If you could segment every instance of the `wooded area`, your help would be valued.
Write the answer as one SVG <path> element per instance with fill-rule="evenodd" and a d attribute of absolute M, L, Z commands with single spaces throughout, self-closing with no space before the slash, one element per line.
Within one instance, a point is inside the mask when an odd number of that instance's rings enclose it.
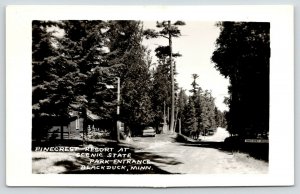
<path fill-rule="evenodd" d="M 216 42 L 217 47 L 212 57 L 216 68 L 221 74 L 230 79 L 229 98 L 224 100 L 229 105 L 229 112 L 221 112 L 216 106 L 211 91 L 202 89 L 197 80 L 202 73 L 190 75 L 193 80 L 190 91 L 183 90 L 177 82 L 176 58 L 182 55 L 172 52 L 172 38 L 180 38 L 180 26 L 185 25 L 181 20 L 174 23 L 168 21 L 157 22 L 157 29 L 144 29 L 142 21 L 134 21 L 67 20 L 63 21 L 32 21 L 32 91 L 33 139 L 43 139 L 54 121 L 62 125 L 69 122 L 70 112 L 76 111 L 86 118 L 86 110 L 90 110 L 103 120 L 122 121 L 133 135 L 140 134 L 142 129 L 147 126 L 152 126 L 156 128 L 164 121 L 164 116 L 169 107 L 171 112 L 167 119 L 171 131 L 178 131 L 178 120 L 180 120 L 181 132 L 188 136 L 192 134 L 206 134 L 207 130 L 216 128 L 220 126 L 228 129 L 231 134 L 246 135 L 249 131 L 257 133 L 267 133 L 269 129 L 269 59 L 270 55 L 269 30 L 269 23 L 259 23 L 227 22 L 217 23 L 222 32 Z M 162 37 L 169 39 L 169 45 L 158 45 L 155 51 L 158 61 L 153 61 L 150 50 L 143 45 L 143 39 Z M 120 79 L 120 99 L 118 102 L 117 91 L 117 79 Z M 120 106 L 120 114 L 117 114 L 117 106 Z M 109 131 L 114 132 L 114 126 Z"/>
<path fill-rule="evenodd" d="M 231 96 L 225 101 L 229 106 L 229 112 L 225 115 L 228 122 L 228 129 L 230 133 L 244 137 L 254 137 L 263 136 L 263 138 L 268 138 L 269 128 L 269 98 L 270 58 L 270 23 L 258 22 L 222 22 L 217 24 L 220 27 L 221 31 L 220 35 L 216 42 L 217 47 L 212 56 L 212 60 L 215 64 L 215 68 L 220 71 L 221 74 L 230 79 L 230 85 L 228 89 Z"/>

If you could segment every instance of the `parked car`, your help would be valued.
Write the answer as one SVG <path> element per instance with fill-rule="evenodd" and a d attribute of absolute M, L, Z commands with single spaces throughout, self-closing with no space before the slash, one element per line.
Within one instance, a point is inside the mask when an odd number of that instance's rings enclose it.
<path fill-rule="evenodd" d="M 214 134 L 216 130 L 217 129 L 214 129 L 210 128 L 212 129 L 207 129 L 207 131 L 206 135 L 210 136 L 213 135 L 214 135 Z"/>
<path fill-rule="evenodd" d="M 143 129 L 142 137 L 143 136 L 150 136 L 155 137 L 156 133 L 154 128 L 150 126 L 146 127 Z"/>

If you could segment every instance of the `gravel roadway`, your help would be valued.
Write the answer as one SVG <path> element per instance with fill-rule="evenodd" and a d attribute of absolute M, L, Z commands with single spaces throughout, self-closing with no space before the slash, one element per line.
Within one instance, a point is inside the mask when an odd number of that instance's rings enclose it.
<path fill-rule="evenodd" d="M 153 155 L 152 161 L 154 165 L 170 173 L 191 174 L 263 174 L 268 173 L 268 164 L 267 162 L 255 159 L 244 153 L 234 152 L 229 152 L 214 148 L 199 147 L 176 142 L 175 143 L 174 136 L 175 135 L 159 134 L 154 137 L 135 137 L 128 143 L 137 148 L 136 153 L 148 153 L 149 156 Z M 224 140 L 228 135 L 227 131 L 222 128 L 218 128 L 217 132 L 212 136 L 202 140 L 214 141 L 219 142 Z"/>

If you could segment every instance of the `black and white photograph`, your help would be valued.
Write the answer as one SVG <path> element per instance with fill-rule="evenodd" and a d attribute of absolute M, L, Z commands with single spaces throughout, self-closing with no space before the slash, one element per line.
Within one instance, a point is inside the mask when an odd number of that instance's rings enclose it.
<path fill-rule="evenodd" d="M 172 21 L 102 20 L 68 20 L 66 21 L 32 21 L 32 152 L 32 173 L 39 173 L 137 174 L 236 173 L 268 173 L 269 98 L 270 23 L 265 22 L 248 22 L 228 21 L 220 22 Z"/>
<path fill-rule="evenodd" d="M 185 175 L 232 177 L 273 176 L 274 168 L 271 142 L 279 138 L 274 136 L 278 132 L 272 121 L 273 85 L 272 63 L 274 41 L 271 20 L 249 20 L 224 18 L 177 17 L 144 17 L 128 18 L 102 17 L 62 18 L 32 17 L 28 22 L 31 31 L 26 33 L 30 46 L 27 68 L 31 72 L 27 76 L 26 89 L 30 94 L 26 101 L 26 108 L 30 99 L 30 111 L 27 107 L 26 132 L 26 142 L 30 145 L 27 153 L 28 164 L 26 172 L 36 178 L 51 175 L 61 178 L 66 174 L 80 176 L 104 177 L 112 175 L 126 175 L 135 178 L 157 175 L 169 175 L 184 178 Z M 218 183 L 208 185 L 235 185 L 235 183 Z M 156 186 L 150 182 L 143 186 Z"/>

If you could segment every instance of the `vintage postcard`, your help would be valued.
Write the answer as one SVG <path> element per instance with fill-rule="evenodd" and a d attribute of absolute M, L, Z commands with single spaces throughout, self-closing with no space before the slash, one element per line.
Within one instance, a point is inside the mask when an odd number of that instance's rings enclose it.
<path fill-rule="evenodd" d="M 6 157 L 7 186 L 130 186 L 162 187 L 207 186 L 277 186 L 294 184 L 294 133 L 293 26 L 293 6 L 273 6 L 76 6 L 8 6 L 6 10 L 6 49 L 7 149 Z"/>

